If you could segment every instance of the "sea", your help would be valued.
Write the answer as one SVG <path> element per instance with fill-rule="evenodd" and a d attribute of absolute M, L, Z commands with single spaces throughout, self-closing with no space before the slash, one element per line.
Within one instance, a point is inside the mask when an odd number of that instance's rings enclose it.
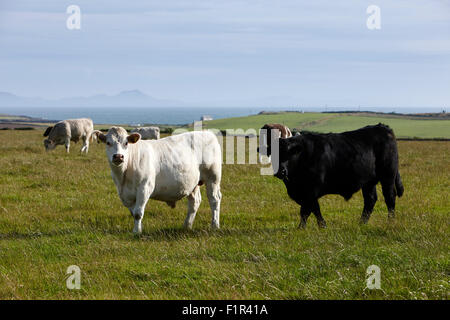
<path fill-rule="evenodd" d="M 436 112 L 441 112 L 443 109 L 435 108 L 395 108 L 389 107 L 367 108 L 358 107 L 320 108 L 282 107 L 146 107 L 94 107 L 96 108 L 83 107 L 77 108 L 59 107 L 0 107 L 0 114 L 21 115 L 50 120 L 59 120 L 84 117 L 91 118 L 96 124 L 118 124 L 129 125 L 160 124 L 181 125 L 191 123 L 200 120 L 202 116 L 208 115 L 214 119 L 248 116 L 257 114 L 262 111 L 270 112 L 291 111 L 317 112 L 330 111 L 367 111 L 409 113 Z"/>

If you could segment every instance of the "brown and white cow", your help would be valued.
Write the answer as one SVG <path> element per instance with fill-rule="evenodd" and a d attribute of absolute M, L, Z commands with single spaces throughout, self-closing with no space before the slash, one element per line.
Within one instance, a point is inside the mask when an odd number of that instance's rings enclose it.
<path fill-rule="evenodd" d="M 268 156 L 270 160 L 271 154 L 271 143 L 272 139 L 281 138 L 287 138 L 292 137 L 292 133 L 288 127 L 284 125 L 274 123 L 276 124 L 266 124 L 260 129 L 259 144 L 258 152 L 260 153 L 260 162 L 262 163 L 261 155 L 265 155 Z M 272 137 L 272 133 L 276 134 L 276 136 Z"/>
<path fill-rule="evenodd" d="M 98 145 L 101 141 L 99 139 L 99 135 L 103 133 L 99 130 L 94 130 L 92 133 L 91 137 L 92 141 L 93 142 L 97 141 Z"/>

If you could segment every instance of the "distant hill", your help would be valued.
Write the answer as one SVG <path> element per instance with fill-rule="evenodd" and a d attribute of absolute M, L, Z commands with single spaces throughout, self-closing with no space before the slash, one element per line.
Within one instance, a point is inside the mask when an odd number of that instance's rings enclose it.
<path fill-rule="evenodd" d="M 20 97 L 16 95 L 6 92 L 0 92 L 0 107 L 19 107 L 38 106 L 43 105 L 45 104 L 45 100 L 40 98 L 32 98 Z"/>
<path fill-rule="evenodd" d="M 21 97 L 7 92 L 0 92 L 0 107 L 147 107 L 184 106 L 183 102 L 175 100 L 163 99 L 159 99 L 145 94 L 138 90 L 131 90 L 127 91 L 123 91 L 116 95 L 108 95 L 102 94 L 86 97 L 73 97 L 54 100 L 51 100 L 39 98 Z"/>

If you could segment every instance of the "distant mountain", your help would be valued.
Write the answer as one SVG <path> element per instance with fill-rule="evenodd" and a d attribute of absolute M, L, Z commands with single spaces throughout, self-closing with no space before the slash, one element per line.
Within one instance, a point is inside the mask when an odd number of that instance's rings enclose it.
<path fill-rule="evenodd" d="M 0 92 L 0 107 L 160 107 L 169 106 L 176 107 L 183 106 L 186 104 L 181 101 L 155 98 L 147 95 L 138 90 L 131 90 L 127 91 L 123 91 L 116 95 L 108 95 L 102 94 L 86 97 L 74 97 L 55 100 L 49 100 L 38 98 L 32 98 L 22 97 L 6 92 Z"/>
<path fill-rule="evenodd" d="M 45 101 L 44 99 L 38 98 L 19 97 L 19 96 L 6 92 L 0 92 L 0 107 L 16 107 L 39 106 L 44 105 Z"/>

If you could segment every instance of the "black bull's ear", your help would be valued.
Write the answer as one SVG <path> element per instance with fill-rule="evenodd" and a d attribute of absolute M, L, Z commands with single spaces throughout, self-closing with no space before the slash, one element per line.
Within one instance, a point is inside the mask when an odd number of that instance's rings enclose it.
<path fill-rule="evenodd" d="M 280 149 L 284 149 L 287 154 L 291 155 L 298 154 L 296 155 L 301 154 L 308 150 L 308 144 L 303 141 L 304 140 L 296 141 L 288 141 L 288 139 L 279 139 L 284 141 L 280 141 Z"/>
<path fill-rule="evenodd" d="M 269 127 L 268 129 L 266 125 L 260 129 L 259 134 L 259 145 L 257 148 L 257 152 L 262 154 L 269 155 L 270 155 L 271 137 L 271 130 Z"/>

